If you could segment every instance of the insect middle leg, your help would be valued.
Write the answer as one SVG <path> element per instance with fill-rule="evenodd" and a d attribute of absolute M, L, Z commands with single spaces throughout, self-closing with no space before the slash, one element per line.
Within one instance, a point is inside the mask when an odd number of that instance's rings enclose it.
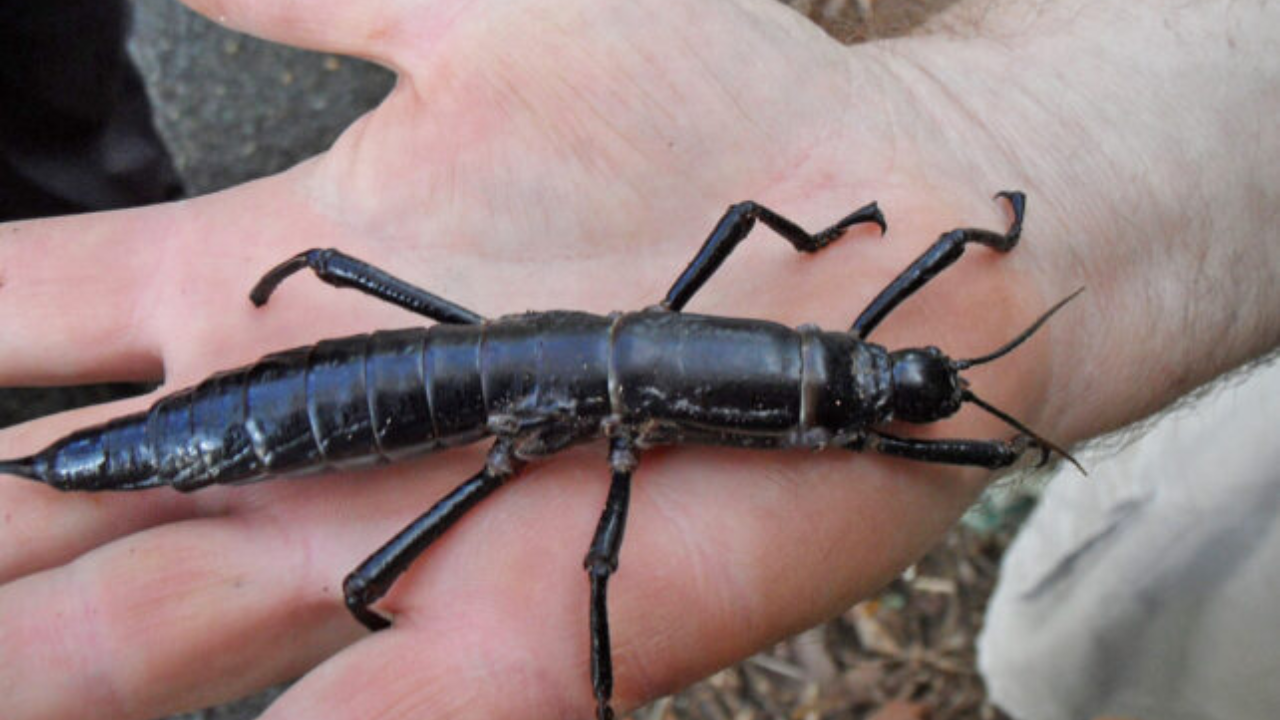
<path fill-rule="evenodd" d="M 669 290 L 660 306 L 673 311 L 680 311 L 700 288 L 716 271 L 728 256 L 753 228 L 758 219 L 791 243 L 799 252 L 815 252 L 837 240 L 853 225 L 870 222 L 879 225 L 882 235 L 886 228 L 884 217 L 875 202 L 860 208 L 831 226 L 815 234 L 811 234 L 792 221 L 753 201 L 748 201 L 732 205 L 721 219 L 694 258 Z"/>
<path fill-rule="evenodd" d="M 345 579 L 343 586 L 346 605 L 355 618 L 372 631 L 388 628 L 391 622 L 368 607 L 384 595 L 421 553 L 472 508 L 499 487 L 518 469 L 508 443 L 500 440 L 491 451 L 485 468 L 452 491 L 409 525 L 367 559 Z"/>
<path fill-rule="evenodd" d="M 609 495 L 584 564 L 590 580 L 590 628 L 591 678 L 597 705 L 597 720 L 611 720 L 615 717 L 610 704 L 613 687 L 612 661 L 607 608 L 607 585 L 609 578 L 618 568 L 620 548 L 624 533 L 629 504 L 631 477 L 637 461 L 629 439 L 619 438 L 612 441 L 610 455 L 612 479 Z"/>
<path fill-rule="evenodd" d="M 251 290 L 250 297 L 255 306 L 262 306 L 283 280 L 301 270 L 309 268 L 323 281 L 336 287 L 348 287 L 445 324 L 479 324 L 484 318 L 474 312 L 415 286 L 365 262 L 333 249 L 313 249 L 298 254 L 270 270 Z"/>
<path fill-rule="evenodd" d="M 898 305 L 943 270 L 960 258 L 967 243 L 978 243 L 1002 252 L 1007 252 L 1015 247 L 1019 239 L 1025 208 L 1025 194 L 1015 191 L 1001 191 L 996 197 L 1008 200 L 1012 208 L 1014 217 L 1008 230 L 1003 234 L 981 229 L 968 228 L 953 230 L 944 234 L 927 250 L 880 292 L 854 322 L 850 332 L 860 339 L 865 339 L 876 326 Z"/>

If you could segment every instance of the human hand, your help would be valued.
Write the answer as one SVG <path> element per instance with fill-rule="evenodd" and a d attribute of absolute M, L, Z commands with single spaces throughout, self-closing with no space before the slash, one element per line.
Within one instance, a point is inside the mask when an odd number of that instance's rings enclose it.
<path fill-rule="evenodd" d="M 961 355 L 982 352 L 1007 339 L 1048 303 L 1083 283 L 1098 308 L 1124 293 L 1089 273 L 1105 255 L 1087 235 L 1117 222 L 1120 208 L 1098 205 L 1115 184 L 1080 188 L 1051 160 L 1022 163 L 1051 144 L 1028 129 L 1046 90 L 1005 98 L 998 119 L 954 110 L 986 99 L 1013 76 L 998 49 L 955 38 L 843 49 L 785 10 L 766 3 L 424 3 L 414 6 L 311 3 L 192 3 L 262 36 L 375 58 L 401 72 L 397 91 L 324 155 L 287 173 L 211 197 L 160 208 L 0 227 L 0 323 L 11 341 L 0 349 L 0 383 L 158 377 L 167 393 L 275 349 L 418 319 L 299 277 L 257 312 L 242 298 L 262 271 L 301 248 L 336 246 L 486 315 L 558 307 L 602 311 L 643 307 L 658 300 L 727 203 L 756 198 L 817 229 L 871 199 L 879 199 L 892 228 L 885 241 L 857 232 L 813 258 L 800 258 L 760 229 L 689 309 L 840 327 L 939 232 L 961 225 L 1000 228 L 1006 219 L 988 195 L 1006 186 L 1028 189 L 1031 209 L 1023 247 L 1008 257 L 975 252 L 893 315 L 874 338 L 892 346 L 933 343 Z M 396 616 L 394 629 L 366 639 L 341 605 L 340 578 L 390 535 L 480 465 L 477 448 L 367 472 L 179 495 L 165 491 L 118 495 L 63 495 L 6 478 L 1 483 L 0 691 L 7 717 L 64 717 L 93 705 L 99 717 L 143 717 L 219 701 L 312 669 L 266 717 L 560 717 L 589 715 L 585 585 L 580 562 L 606 491 L 603 451 L 589 446 L 531 468 L 445 537 L 378 606 Z M 982 486 L 983 475 L 836 452 L 766 454 L 690 449 L 646 454 L 636 477 L 628 538 L 610 598 L 619 706 L 653 697 L 837 611 L 891 578 L 934 540 Z M 972 377 L 983 394 L 1055 439 L 1071 440 L 1106 429 L 1135 411 L 1093 398 L 1086 415 L 1057 392 L 1084 382 L 1071 354 L 1086 338 L 1121 334 L 1070 319 L 1074 306 L 1025 349 Z M 24 453 L 76 427 L 146 406 L 150 397 L 41 420 L 2 435 L 0 458 Z M 945 428 L 949 436 L 1004 437 L 1006 428 L 967 416 Z M 1191 383 L 1255 351 L 1239 348 L 1179 379 Z M 921 75 L 928 61 L 957 76 L 937 86 Z M 988 121 L 1018 136 L 1017 150 L 1006 154 Z M 1177 386 L 1147 388 L 1147 406 L 1169 401 Z M 1098 128 L 1083 121 L 1074 143 Z"/>

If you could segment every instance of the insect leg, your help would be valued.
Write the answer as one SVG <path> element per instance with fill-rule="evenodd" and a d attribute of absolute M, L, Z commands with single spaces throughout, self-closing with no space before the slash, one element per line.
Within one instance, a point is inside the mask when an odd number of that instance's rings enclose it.
<path fill-rule="evenodd" d="M 376 631 L 389 627 L 390 621 L 368 607 L 382 597 L 420 554 L 469 510 L 503 484 L 517 469 L 507 444 L 500 442 L 494 446 L 484 469 L 452 491 L 378 550 L 345 578 L 343 586 L 346 605 L 355 618 L 371 630 Z"/>
<path fill-rule="evenodd" d="M 590 606 L 591 677 L 597 705 L 597 720 L 613 720 L 614 714 L 609 704 L 613 689 L 613 675 L 606 599 L 608 578 L 617 570 L 620 548 L 625 528 L 629 503 L 631 476 L 637 461 L 628 439 L 619 438 L 613 441 L 610 456 L 612 479 L 609 495 L 584 564 L 590 580 L 591 595 Z"/>
<path fill-rule="evenodd" d="M 876 326 L 899 304 L 943 270 L 955 262 L 964 253 L 964 245 L 975 242 L 1002 252 L 1008 252 L 1016 245 L 1020 236 L 1025 206 L 1025 194 L 1015 191 L 1002 191 L 995 197 L 1008 199 L 1013 211 L 1013 220 L 1007 232 L 1000 234 L 987 230 L 970 228 L 953 230 L 944 234 L 923 254 L 894 279 L 860 314 L 851 327 L 851 333 L 860 339 L 865 339 Z"/>
<path fill-rule="evenodd" d="M 313 249 L 298 254 L 270 270 L 251 290 L 250 297 L 255 306 L 262 306 L 285 278 L 308 267 L 323 281 L 336 287 L 348 287 L 445 324 L 479 324 L 484 319 L 476 313 L 393 276 L 382 270 L 334 249 Z"/>
<path fill-rule="evenodd" d="M 1027 435 L 1018 435 L 1011 441 L 993 440 L 939 439 L 931 440 L 898 437 L 877 432 L 871 434 L 864 447 L 886 455 L 921 461 L 958 465 L 967 465 L 995 469 L 1013 465 L 1028 449 L 1037 448 L 1041 453 L 1041 465 L 1048 461 L 1049 450 L 1039 445 Z"/>
<path fill-rule="evenodd" d="M 673 311 L 680 311 L 698 290 L 716 271 L 733 250 L 747 235 L 759 219 L 802 252 L 816 252 L 841 237 L 848 228 L 856 224 L 871 222 L 879 226 L 882 234 L 886 228 L 885 221 L 875 202 L 860 208 L 831 226 L 812 235 L 792 221 L 753 201 L 747 201 L 731 206 L 715 227 L 694 258 L 669 290 L 660 306 Z"/>

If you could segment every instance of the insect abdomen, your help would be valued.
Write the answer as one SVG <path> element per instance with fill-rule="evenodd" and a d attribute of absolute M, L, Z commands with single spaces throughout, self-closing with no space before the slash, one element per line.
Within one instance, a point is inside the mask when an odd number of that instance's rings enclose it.
<path fill-rule="evenodd" d="M 471 441 L 485 434 L 485 414 L 479 386 L 477 333 L 473 329 L 442 326 L 427 330 L 418 328 L 342 338 L 266 356 L 255 364 L 215 375 L 198 385 L 160 399 L 149 411 L 119 418 L 107 424 L 83 430 L 52 445 L 28 462 L 35 478 L 65 490 L 136 489 L 168 484 L 186 492 L 212 484 L 247 482 L 271 476 L 361 465 Z"/>

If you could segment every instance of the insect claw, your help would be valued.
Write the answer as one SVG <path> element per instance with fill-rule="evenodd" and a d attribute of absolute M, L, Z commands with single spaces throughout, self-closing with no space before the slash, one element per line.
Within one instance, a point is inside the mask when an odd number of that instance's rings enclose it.
<path fill-rule="evenodd" d="M 370 609 L 369 603 L 377 599 L 368 595 L 369 587 L 365 581 L 353 573 L 344 582 L 344 597 L 346 606 L 355 619 L 372 632 L 376 632 L 389 628 L 392 623 L 388 618 Z"/>
<path fill-rule="evenodd" d="M 1048 464 L 1051 458 L 1052 453 L 1049 447 L 1039 443 L 1034 443 L 1040 451 L 1040 459 L 1036 467 L 1038 468 L 1042 468 Z"/>
<path fill-rule="evenodd" d="M 877 202 L 874 201 L 855 211 L 836 224 L 836 228 L 842 231 L 853 225 L 868 222 L 872 222 L 879 227 L 881 237 L 887 232 L 887 223 L 883 214 L 879 207 Z"/>
<path fill-rule="evenodd" d="M 378 632 L 386 629 L 390 627 L 392 623 L 389 619 L 378 613 L 365 608 L 357 609 L 351 608 L 353 614 L 359 622 L 372 632 Z"/>
<path fill-rule="evenodd" d="M 1014 218 L 1005 236 L 1005 245 L 1001 249 L 1006 251 L 1012 248 L 1019 240 L 1025 213 L 1026 195 L 1018 191 L 1002 191 L 997 193 L 993 199 L 1003 198 L 1010 203 Z"/>

